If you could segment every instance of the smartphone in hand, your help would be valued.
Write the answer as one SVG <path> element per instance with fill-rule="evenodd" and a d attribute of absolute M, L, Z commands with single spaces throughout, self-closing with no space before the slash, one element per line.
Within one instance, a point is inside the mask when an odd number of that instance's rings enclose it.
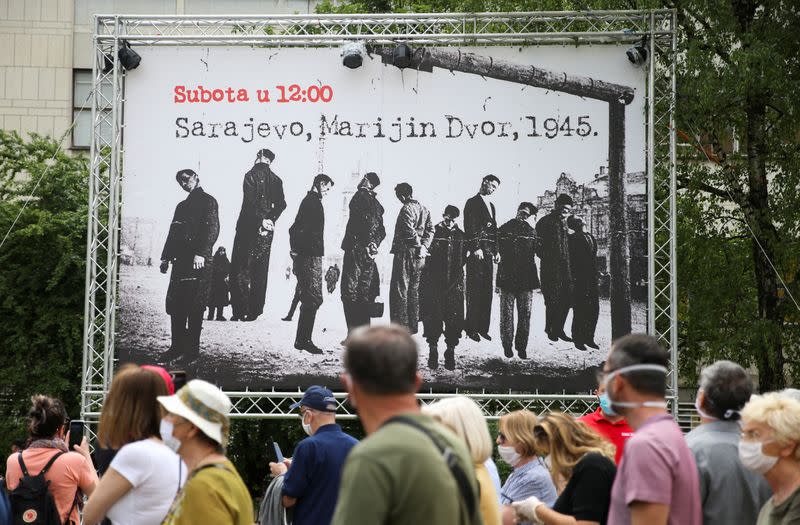
<path fill-rule="evenodd" d="M 283 463 L 285 458 L 284 457 L 278 443 L 273 441 L 274 442 L 272 442 L 277 463 Z"/>
<path fill-rule="evenodd" d="M 68 451 L 74 451 L 74 445 L 80 445 L 83 439 L 84 435 L 84 429 L 85 425 L 84 421 L 80 420 L 74 420 L 70 422 L 69 429 L 69 436 Z"/>

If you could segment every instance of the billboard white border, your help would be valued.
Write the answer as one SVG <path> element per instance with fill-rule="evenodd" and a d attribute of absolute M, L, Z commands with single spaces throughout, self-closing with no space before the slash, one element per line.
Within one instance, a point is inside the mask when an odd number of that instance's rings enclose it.
<path fill-rule="evenodd" d="M 578 46 L 645 42 L 649 50 L 646 115 L 647 131 L 648 217 L 648 333 L 655 334 L 672 355 L 668 383 L 673 401 L 677 398 L 677 298 L 675 182 L 675 88 L 676 14 L 674 10 L 551 12 L 454 14 L 407 14 L 199 16 L 94 15 L 93 48 L 92 134 L 90 154 L 89 207 L 87 231 L 86 282 L 81 403 L 81 415 L 84 420 L 96 421 L 113 375 L 116 316 L 118 305 L 118 259 L 122 194 L 124 73 L 117 52 L 125 43 L 135 46 L 189 46 L 330 47 L 357 40 L 389 45 L 399 43 L 471 46 L 480 45 L 530 45 L 569 44 Z M 488 418 L 496 418 L 507 411 L 526 407 L 538 413 L 557 409 L 578 414 L 594 409 L 595 397 L 587 394 L 542 395 L 537 393 L 496 394 L 470 393 Z M 227 392 L 233 402 L 232 416 L 244 418 L 283 418 L 296 416 L 288 407 L 303 394 L 299 391 Z M 430 392 L 418 395 L 423 403 L 452 395 Z M 343 402 L 344 394 L 338 395 L 342 417 L 355 417 Z M 110 95 L 98 88 L 110 84 Z"/>

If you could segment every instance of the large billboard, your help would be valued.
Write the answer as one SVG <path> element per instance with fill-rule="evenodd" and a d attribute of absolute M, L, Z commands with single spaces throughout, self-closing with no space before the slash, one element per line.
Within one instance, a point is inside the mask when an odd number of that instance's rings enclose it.
<path fill-rule="evenodd" d="M 647 195 L 645 123 L 645 72 L 629 63 L 623 46 L 451 47 L 412 50 L 412 68 L 401 69 L 390 64 L 392 50 L 368 50 L 360 68 L 344 68 L 340 48 L 143 47 L 141 67 L 126 74 L 124 113 L 124 153 L 120 288 L 116 351 L 121 361 L 160 362 L 211 379 L 227 389 L 295 388 L 321 382 L 336 387 L 344 341 L 354 325 L 396 322 L 408 326 L 420 344 L 420 370 L 428 388 L 498 391 L 583 392 L 594 387 L 594 372 L 606 355 L 613 332 L 645 330 L 647 295 Z"/>

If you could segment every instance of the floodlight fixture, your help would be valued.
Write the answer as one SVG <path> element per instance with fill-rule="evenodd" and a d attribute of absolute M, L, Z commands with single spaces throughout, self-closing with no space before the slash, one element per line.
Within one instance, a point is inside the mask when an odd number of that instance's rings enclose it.
<path fill-rule="evenodd" d="M 141 61 L 141 56 L 132 49 L 130 47 L 129 42 L 123 42 L 118 52 L 118 58 L 124 69 L 127 71 L 137 68 Z"/>
<path fill-rule="evenodd" d="M 350 42 L 342 46 L 341 51 L 342 61 L 343 65 L 351 69 L 356 69 L 362 65 L 364 56 L 368 53 L 364 42 L 358 42 Z"/>
<path fill-rule="evenodd" d="M 401 69 L 407 68 L 411 63 L 413 52 L 410 46 L 405 43 L 400 43 L 395 48 L 392 55 L 392 61 L 393 65 Z"/>
<path fill-rule="evenodd" d="M 637 67 L 641 67 L 647 62 L 648 58 L 648 50 L 646 46 L 646 42 L 642 40 L 642 42 L 630 48 L 626 51 L 626 55 L 628 59 L 633 65 Z"/>

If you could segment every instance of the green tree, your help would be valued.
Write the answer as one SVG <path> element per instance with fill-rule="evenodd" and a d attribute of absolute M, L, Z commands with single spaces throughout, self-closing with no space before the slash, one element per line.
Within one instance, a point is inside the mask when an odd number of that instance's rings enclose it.
<path fill-rule="evenodd" d="M 84 302 L 88 164 L 86 158 L 59 152 L 55 141 L 34 134 L 26 141 L 16 133 L 0 130 L 0 239 L 11 229 L 0 250 L 0 372 L 3 399 L 0 405 L 0 446 L 7 447 L 12 439 L 25 437 L 24 419 L 32 394 L 43 393 L 60 398 L 65 402 L 69 415 L 78 418 L 82 355 L 83 306 Z"/>
<path fill-rule="evenodd" d="M 680 344 L 685 372 L 691 373 L 699 363 L 725 356 L 758 367 L 760 391 L 784 388 L 787 377 L 798 378 L 798 306 L 791 298 L 800 296 L 797 285 L 798 221 L 798 169 L 800 165 L 800 124 L 797 119 L 800 35 L 794 29 L 800 21 L 800 14 L 793 3 L 780 2 L 676 0 L 681 31 L 678 67 L 678 127 L 696 148 L 687 150 L 678 165 L 678 180 L 683 192 L 679 201 L 680 229 Z M 737 152 L 732 146 L 733 140 L 741 144 Z"/>

